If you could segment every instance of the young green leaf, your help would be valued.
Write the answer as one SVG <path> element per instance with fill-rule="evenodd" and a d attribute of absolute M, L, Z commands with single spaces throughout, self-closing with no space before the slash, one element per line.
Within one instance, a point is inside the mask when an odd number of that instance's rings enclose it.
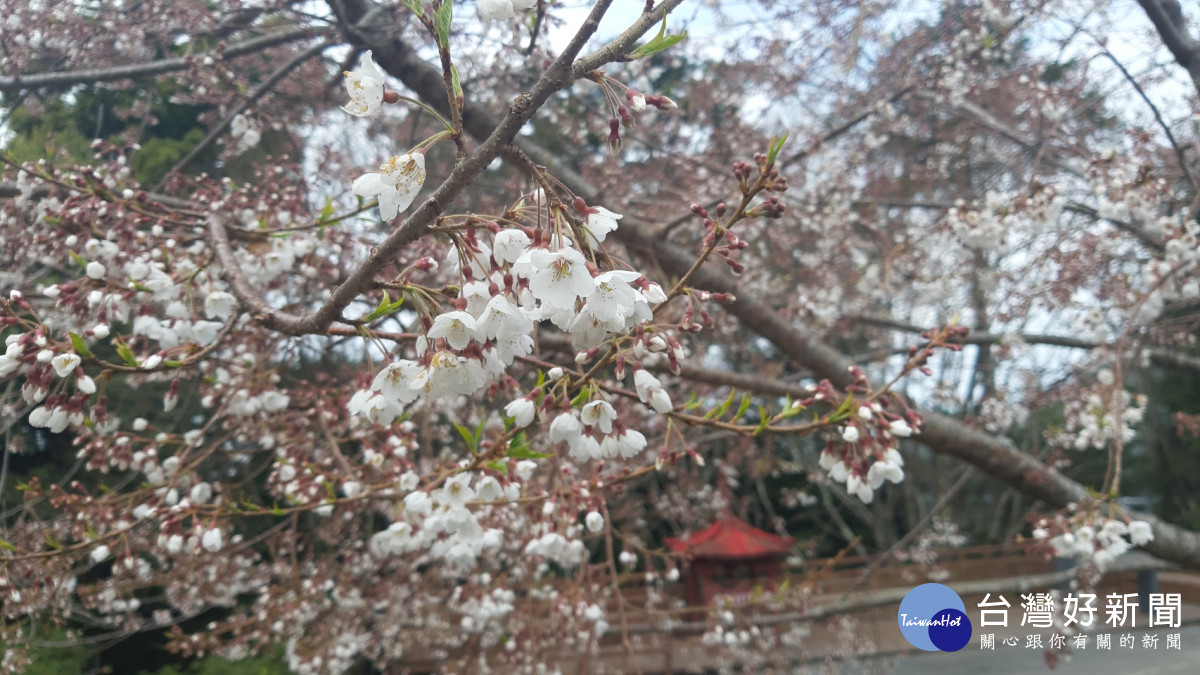
<path fill-rule="evenodd" d="M 783 136 L 777 139 L 773 137 L 769 147 L 768 155 L 767 156 L 768 164 L 774 164 L 778 156 L 790 134 L 785 133 Z"/>
<path fill-rule="evenodd" d="M 518 459 L 542 459 L 552 457 L 551 454 L 535 452 L 527 448 L 521 447 L 523 448 L 511 448 L 507 454 L 508 457 Z"/>
<path fill-rule="evenodd" d="M 439 7 L 435 16 L 435 22 L 439 45 L 444 48 L 448 46 L 448 39 L 452 18 L 452 2 L 449 0 L 444 0 L 441 6 Z"/>
<path fill-rule="evenodd" d="M 69 336 L 76 354 L 83 358 L 90 358 L 92 355 L 81 336 L 73 332 L 69 332 Z"/>
<path fill-rule="evenodd" d="M 743 394 L 737 411 L 732 420 L 735 421 L 741 418 L 749 408 L 751 404 L 751 398 L 748 394 Z"/>
<path fill-rule="evenodd" d="M 464 102 L 464 95 L 456 66 L 451 65 L 452 84 L 456 105 L 461 109 Z"/>
<path fill-rule="evenodd" d="M 666 17 L 664 16 L 659 32 L 655 37 L 645 44 L 630 52 L 629 56 L 630 60 L 637 60 L 663 51 L 680 42 L 687 36 L 687 32 L 676 35 L 668 35 L 665 33 L 666 27 Z"/>
<path fill-rule="evenodd" d="M 370 313 L 361 320 L 365 323 L 371 323 L 387 316 L 398 310 L 403 304 L 406 296 L 402 293 L 398 299 L 393 302 L 386 289 L 378 306 Z"/>
<path fill-rule="evenodd" d="M 452 422 L 453 426 L 466 443 L 471 452 L 474 454 L 476 441 L 474 434 L 471 430 L 457 423 Z"/>
<path fill-rule="evenodd" d="M 115 344 L 116 349 L 118 354 L 127 365 L 134 368 L 137 368 L 139 364 L 136 358 L 128 346 L 122 341 L 117 340 Z"/>

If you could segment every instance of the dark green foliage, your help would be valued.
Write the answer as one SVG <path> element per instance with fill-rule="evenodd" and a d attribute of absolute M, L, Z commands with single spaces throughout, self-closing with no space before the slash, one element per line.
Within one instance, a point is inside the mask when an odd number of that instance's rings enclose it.
<path fill-rule="evenodd" d="M 94 139 L 101 138 L 122 146 L 137 142 L 141 147 L 129 157 L 136 179 L 143 184 L 156 183 L 205 136 L 207 130 L 198 123 L 198 117 L 205 109 L 199 106 L 174 103 L 169 101 L 179 88 L 170 82 L 135 92 L 100 88 L 79 89 L 67 94 L 18 105 L 9 116 L 7 125 L 14 135 L 5 148 L 13 159 L 23 162 L 55 157 L 71 163 L 86 164 L 95 160 L 90 145 Z M 213 145 L 196 158 L 188 168 L 190 173 L 214 170 L 219 146 Z M 139 103 L 149 103 L 146 114 L 134 115 Z"/>

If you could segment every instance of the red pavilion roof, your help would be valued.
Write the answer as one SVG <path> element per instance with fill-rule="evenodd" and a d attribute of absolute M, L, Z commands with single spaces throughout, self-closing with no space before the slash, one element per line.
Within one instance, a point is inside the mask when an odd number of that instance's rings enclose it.
<path fill-rule="evenodd" d="M 669 548 L 693 558 L 724 559 L 743 559 L 786 554 L 794 543 L 794 539 L 773 534 L 760 530 L 732 516 L 726 515 L 709 527 L 681 538 L 667 538 L 666 543 Z"/>

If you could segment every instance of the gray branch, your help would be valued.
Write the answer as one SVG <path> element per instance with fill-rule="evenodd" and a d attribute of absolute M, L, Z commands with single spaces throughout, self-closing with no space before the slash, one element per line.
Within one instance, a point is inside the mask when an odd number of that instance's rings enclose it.
<path fill-rule="evenodd" d="M 62 89 L 81 84 L 114 81 L 161 74 L 185 69 L 197 59 L 197 55 L 106 68 L 27 74 L 15 76 L 0 77 L 0 92 L 8 92 L 44 88 Z M 218 55 L 229 58 L 255 53 L 272 47 L 324 34 L 329 34 L 329 30 L 316 30 L 309 28 L 297 28 L 249 39 L 229 46 L 219 52 L 212 52 L 213 57 Z"/>

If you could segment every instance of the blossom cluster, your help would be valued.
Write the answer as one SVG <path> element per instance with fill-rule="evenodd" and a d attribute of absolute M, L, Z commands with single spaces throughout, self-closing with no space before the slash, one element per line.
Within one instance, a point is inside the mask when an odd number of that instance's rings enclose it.
<path fill-rule="evenodd" d="M 836 438 L 830 438 L 817 463 L 834 481 L 845 484 L 845 489 L 865 503 L 871 503 L 875 492 L 886 482 L 898 483 L 904 480 L 904 460 L 898 449 L 899 439 L 912 436 L 915 430 L 910 421 L 915 424 L 920 419 L 911 414 L 901 417 L 888 412 L 878 403 L 859 403 L 854 414 L 847 417 L 839 427 Z M 818 392 L 817 397 L 829 397 L 825 392 Z"/>
<path fill-rule="evenodd" d="M 1067 514 L 1057 514 L 1051 517 L 1043 518 L 1036 522 L 1032 535 L 1035 540 L 1045 543 L 1056 556 L 1065 558 L 1074 557 L 1084 566 L 1092 566 L 1102 571 L 1114 560 L 1132 547 L 1141 546 L 1154 540 L 1154 535 L 1150 524 L 1144 521 L 1116 519 L 1104 516 L 1096 510 L 1068 510 Z"/>
<path fill-rule="evenodd" d="M 1096 382 L 1090 387 L 1081 392 L 1080 396 L 1067 402 L 1063 412 L 1064 420 L 1061 428 L 1047 434 L 1049 440 L 1056 445 L 1077 450 L 1106 447 L 1109 443 L 1117 441 L 1128 444 L 1136 435 L 1135 427 L 1142 419 L 1146 410 L 1147 400 L 1144 395 L 1135 395 L 1122 389 L 1116 389 L 1113 373 L 1106 368 L 1098 371 Z"/>
<path fill-rule="evenodd" d="M 577 347 L 593 347 L 613 333 L 625 333 L 652 318 L 651 305 L 667 298 L 661 288 L 636 272 L 613 271 L 594 274 L 583 254 L 564 238 L 556 237 L 537 243 L 520 227 L 498 230 L 489 245 L 477 239 L 452 253 L 464 281 L 454 309 L 427 319 L 426 335 L 416 341 L 416 358 L 394 360 L 378 373 L 368 389 L 357 392 L 349 405 L 352 412 L 378 424 L 389 424 L 401 414 L 405 406 L 419 399 L 435 399 L 476 393 L 500 377 L 515 360 L 532 353 L 534 327 L 546 320 L 570 332 Z M 635 378 L 639 393 L 659 411 L 670 410 L 670 400 L 652 375 L 640 370 Z M 614 414 L 599 400 L 587 411 L 597 427 L 611 432 Z M 525 425 L 532 421 L 533 402 L 512 402 L 507 412 Z M 615 218 L 605 218 L 591 221 L 595 227 L 585 227 L 589 235 L 601 241 L 615 226 Z M 564 434 L 581 430 L 564 419 L 552 433 Z M 636 444 L 636 437 L 627 437 L 628 444 Z"/>

